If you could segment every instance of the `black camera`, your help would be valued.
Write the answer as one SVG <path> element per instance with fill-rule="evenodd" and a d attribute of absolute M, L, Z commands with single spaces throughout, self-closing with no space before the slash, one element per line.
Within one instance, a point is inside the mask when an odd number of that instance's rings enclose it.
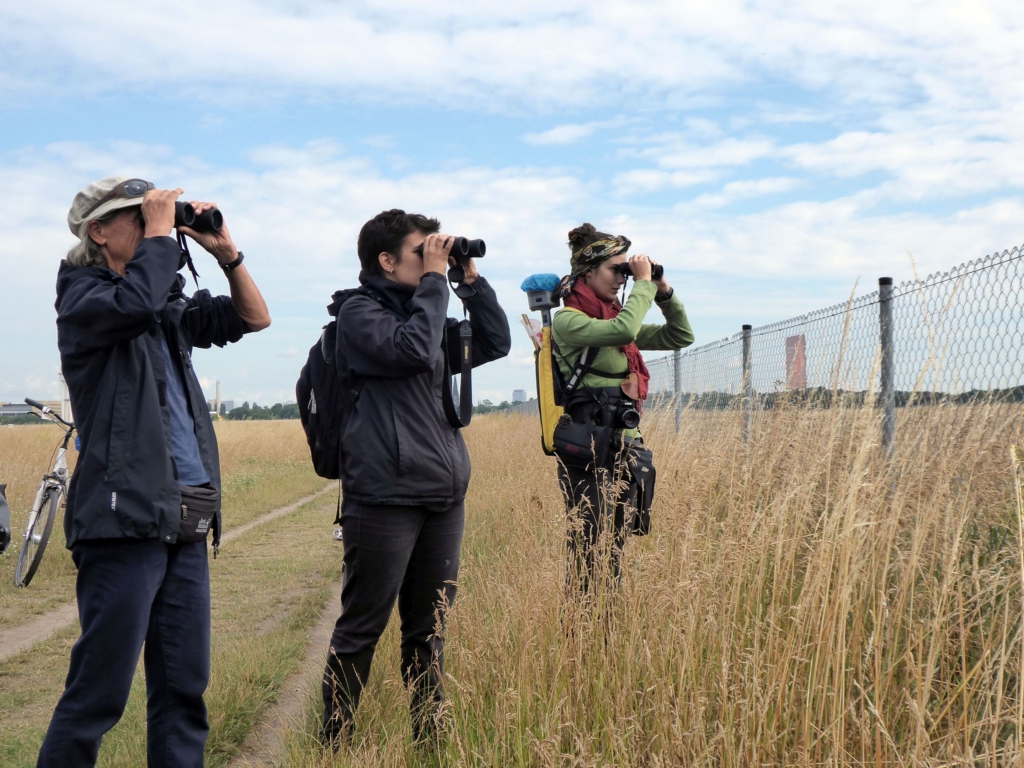
<path fill-rule="evenodd" d="M 182 227 L 188 227 L 197 232 L 219 231 L 223 225 L 223 215 L 217 208 L 211 208 L 196 216 L 194 207 L 189 203 L 177 201 L 175 205 L 175 219 L 174 224 L 175 228 Z"/>
<path fill-rule="evenodd" d="M 632 277 L 632 270 L 628 262 L 623 262 L 615 267 L 615 271 L 626 278 Z M 664 272 L 664 266 L 657 264 L 652 264 L 652 280 L 656 281 L 662 279 Z"/>
<path fill-rule="evenodd" d="M 619 403 L 605 406 L 600 410 L 600 425 L 620 429 L 636 429 L 640 422 L 640 415 L 631 402 L 627 400 Z"/>

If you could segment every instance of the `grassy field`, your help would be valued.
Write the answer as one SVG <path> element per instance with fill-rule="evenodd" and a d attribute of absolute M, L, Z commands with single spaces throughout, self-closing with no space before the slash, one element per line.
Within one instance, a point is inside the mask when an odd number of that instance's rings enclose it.
<path fill-rule="evenodd" d="M 62 508 L 58 513 L 51 539 L 41 565 L 28 590 L 14 587 L 14 570 L 27 513 L 43 473 L 49 470 L 52 454 L 61 437 L 61 431 L 50 425 L 20 425 L 10 427 L 0 426 L 0 482 L 8 484 L 7 497 L 11 507 L 13 540 L 7 553 L 0 557 L 0 628 L 18 625 L 34 615 L 43 613 L 74 597 L 74 566 L 65 545 Z M 312 472 L 303 432 L 297 421 L 271 422 L 238 422 L 220 421 L 215 426 L 220 446 L 224 502 L 222 515 L 225 530 L 245 523 L 273 509 L 324 487 L 326 483 Z M 69 469 L 74 467 L 75 451 L 68 453 Z"/>
<path fill-rule="evenodd" d="M 644 429 L 659 471 L 653 533 L 627 544 L 624 582 L 586 611 L 565 600 L 564 513 L 554 478 L 554 461 L 540 454 L 537 422 L 530 417 L 478 417 L 466 434 L 474 464 L 458 600 L 451 615 L 447 654 L 449 730 L 439 754 L 413 746 L 398 665 L 398 633 L 394 621 L 383 638 L 364 699 L 353 749 L 331 759 L 314 744 L 319 691 L 310 689 L 305 718 L 290 736 L 284 762 L 292 766 L 444 765 L 631 766 L 704 765 L 1010 765 L 1019 761 L 1022 723 L 1022 545 L 1009 444 L 1019 438 L 1020 413 L 979 407 L 954 423 L 942 409 L 902 415 L 896 453 L 889 465 L 880 456 L 874 412 L 857 409 L 814 411 L 781 408 L 758 418 L 749 444 L 742 442 L 739 413 L 685 413 L 677 435 L 670 416 L 651 414 Z M 214 566 L 214 677 L 208 698 L 213 725 L 208 764 L 222 765 L 299 658 L 305 634 L 337 573 L 341 555 L 328 537 L 333 499 L 271 523 L 279 538 L 260 528 L 240 538 Z M 0 764 L 28 765 L 60 688 L 71 631 L 0 666 Z M 104 765 L 142 765 L 144 736 L 141 690 L 136 690 L 126 718 L 103 744 Z M 223 432 L 224 466 L 244 467 L 249 429 L 284 429 L 279 425 L 238 424 L 232 449 Z M 284 473 L 253 485 L 288 483 Z"/>
<path fill-rule="evenodd" d="M 554 480 L 554 461 L 539 454 L 536 422 L 528 417 L 479 419 L 468 432 L 474 471 L 459 597 L 452 616 L 448 656 L 450 733 L 440 756 L 412 747 L 397 666 L 397 634 L 391 626 L 365 696 L 354 749 L 332 761 L 314 743 L 317 693 L 311 691 L 306 728 L 291 740 L 288 766 L 416 765 L 427 759 L 440 765 L 639 766 L 684 765 L 1010 765 L 1020 759 L 1022 562 L 1004 410 L 979 408 L 950 436 L 946 412 L 907 414 L 891 470 L 881 460 L 874 412 L 861 410 L 781 410 L 759 417 L 749 446 L 741 441 L 739 415 L 684 413 L 679 435 L 670 431 L 671 418 L 653 419 L 646 431 L 660 470 L 653 535 L 629 542 L 623 586 L 591 612 L 578 612 L 562 598 L 564 517 Z"/>

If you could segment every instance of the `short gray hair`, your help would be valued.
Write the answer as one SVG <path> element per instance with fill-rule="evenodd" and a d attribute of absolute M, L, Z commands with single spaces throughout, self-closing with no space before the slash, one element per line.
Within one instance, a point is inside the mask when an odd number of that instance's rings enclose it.
<path fill-rule="evenodd" d="M 107 259 L 100 245 L 96 243 L 88 233 L 88 222 L 84 222 L 83 229 L 80 242 L 70 249 L 67 254 L 66 260 L 69 265 L 75 267 L 85 267 L 100 266 L 105 268 L 108 264 Z M 93 220 L 101 224 L 108 224 L 120 214 L 132 209 L 121 208 L 112 211 L 100 217 Z"/>

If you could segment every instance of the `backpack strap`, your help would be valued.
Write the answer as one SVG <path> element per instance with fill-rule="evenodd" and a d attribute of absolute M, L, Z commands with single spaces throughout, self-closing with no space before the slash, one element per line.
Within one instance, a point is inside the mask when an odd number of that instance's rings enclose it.
<path fill-rule="evenodd" d="M 592 360 L 588 359 L 592 347 L 584 347 L 569 377 L 564 386 L 564 395 L 570 395 L 581 385 L 583 377 L 589 373 L 603 378 L 614 379 L 626 379 L 629 375 L 628 367 L 624 372 L 612 373 L 592 368 Z M 552 349 L 568 366 L 568 363 L 558 347 L 552 335 Z M 573 307 L 565 306 L 564 310 L 575 312 L 586 315 L 583 311 Z M 596 352 L 593 359 L 596 359 Z"/>

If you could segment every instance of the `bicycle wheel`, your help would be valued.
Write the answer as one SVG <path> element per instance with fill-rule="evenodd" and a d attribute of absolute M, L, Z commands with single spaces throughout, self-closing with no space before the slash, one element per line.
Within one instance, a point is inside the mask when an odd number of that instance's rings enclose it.
<path fill-rule="evenodd" d="M 39 513 L 34 520 L 23 541 L 18 560 L 15 573 L 15 586 L 26 587 L 33 577 L 40 563 L 46 549 L 54 520 L 61 494 L 58 488 L 50 488 L 46 492 L 42 500 Z"/>

